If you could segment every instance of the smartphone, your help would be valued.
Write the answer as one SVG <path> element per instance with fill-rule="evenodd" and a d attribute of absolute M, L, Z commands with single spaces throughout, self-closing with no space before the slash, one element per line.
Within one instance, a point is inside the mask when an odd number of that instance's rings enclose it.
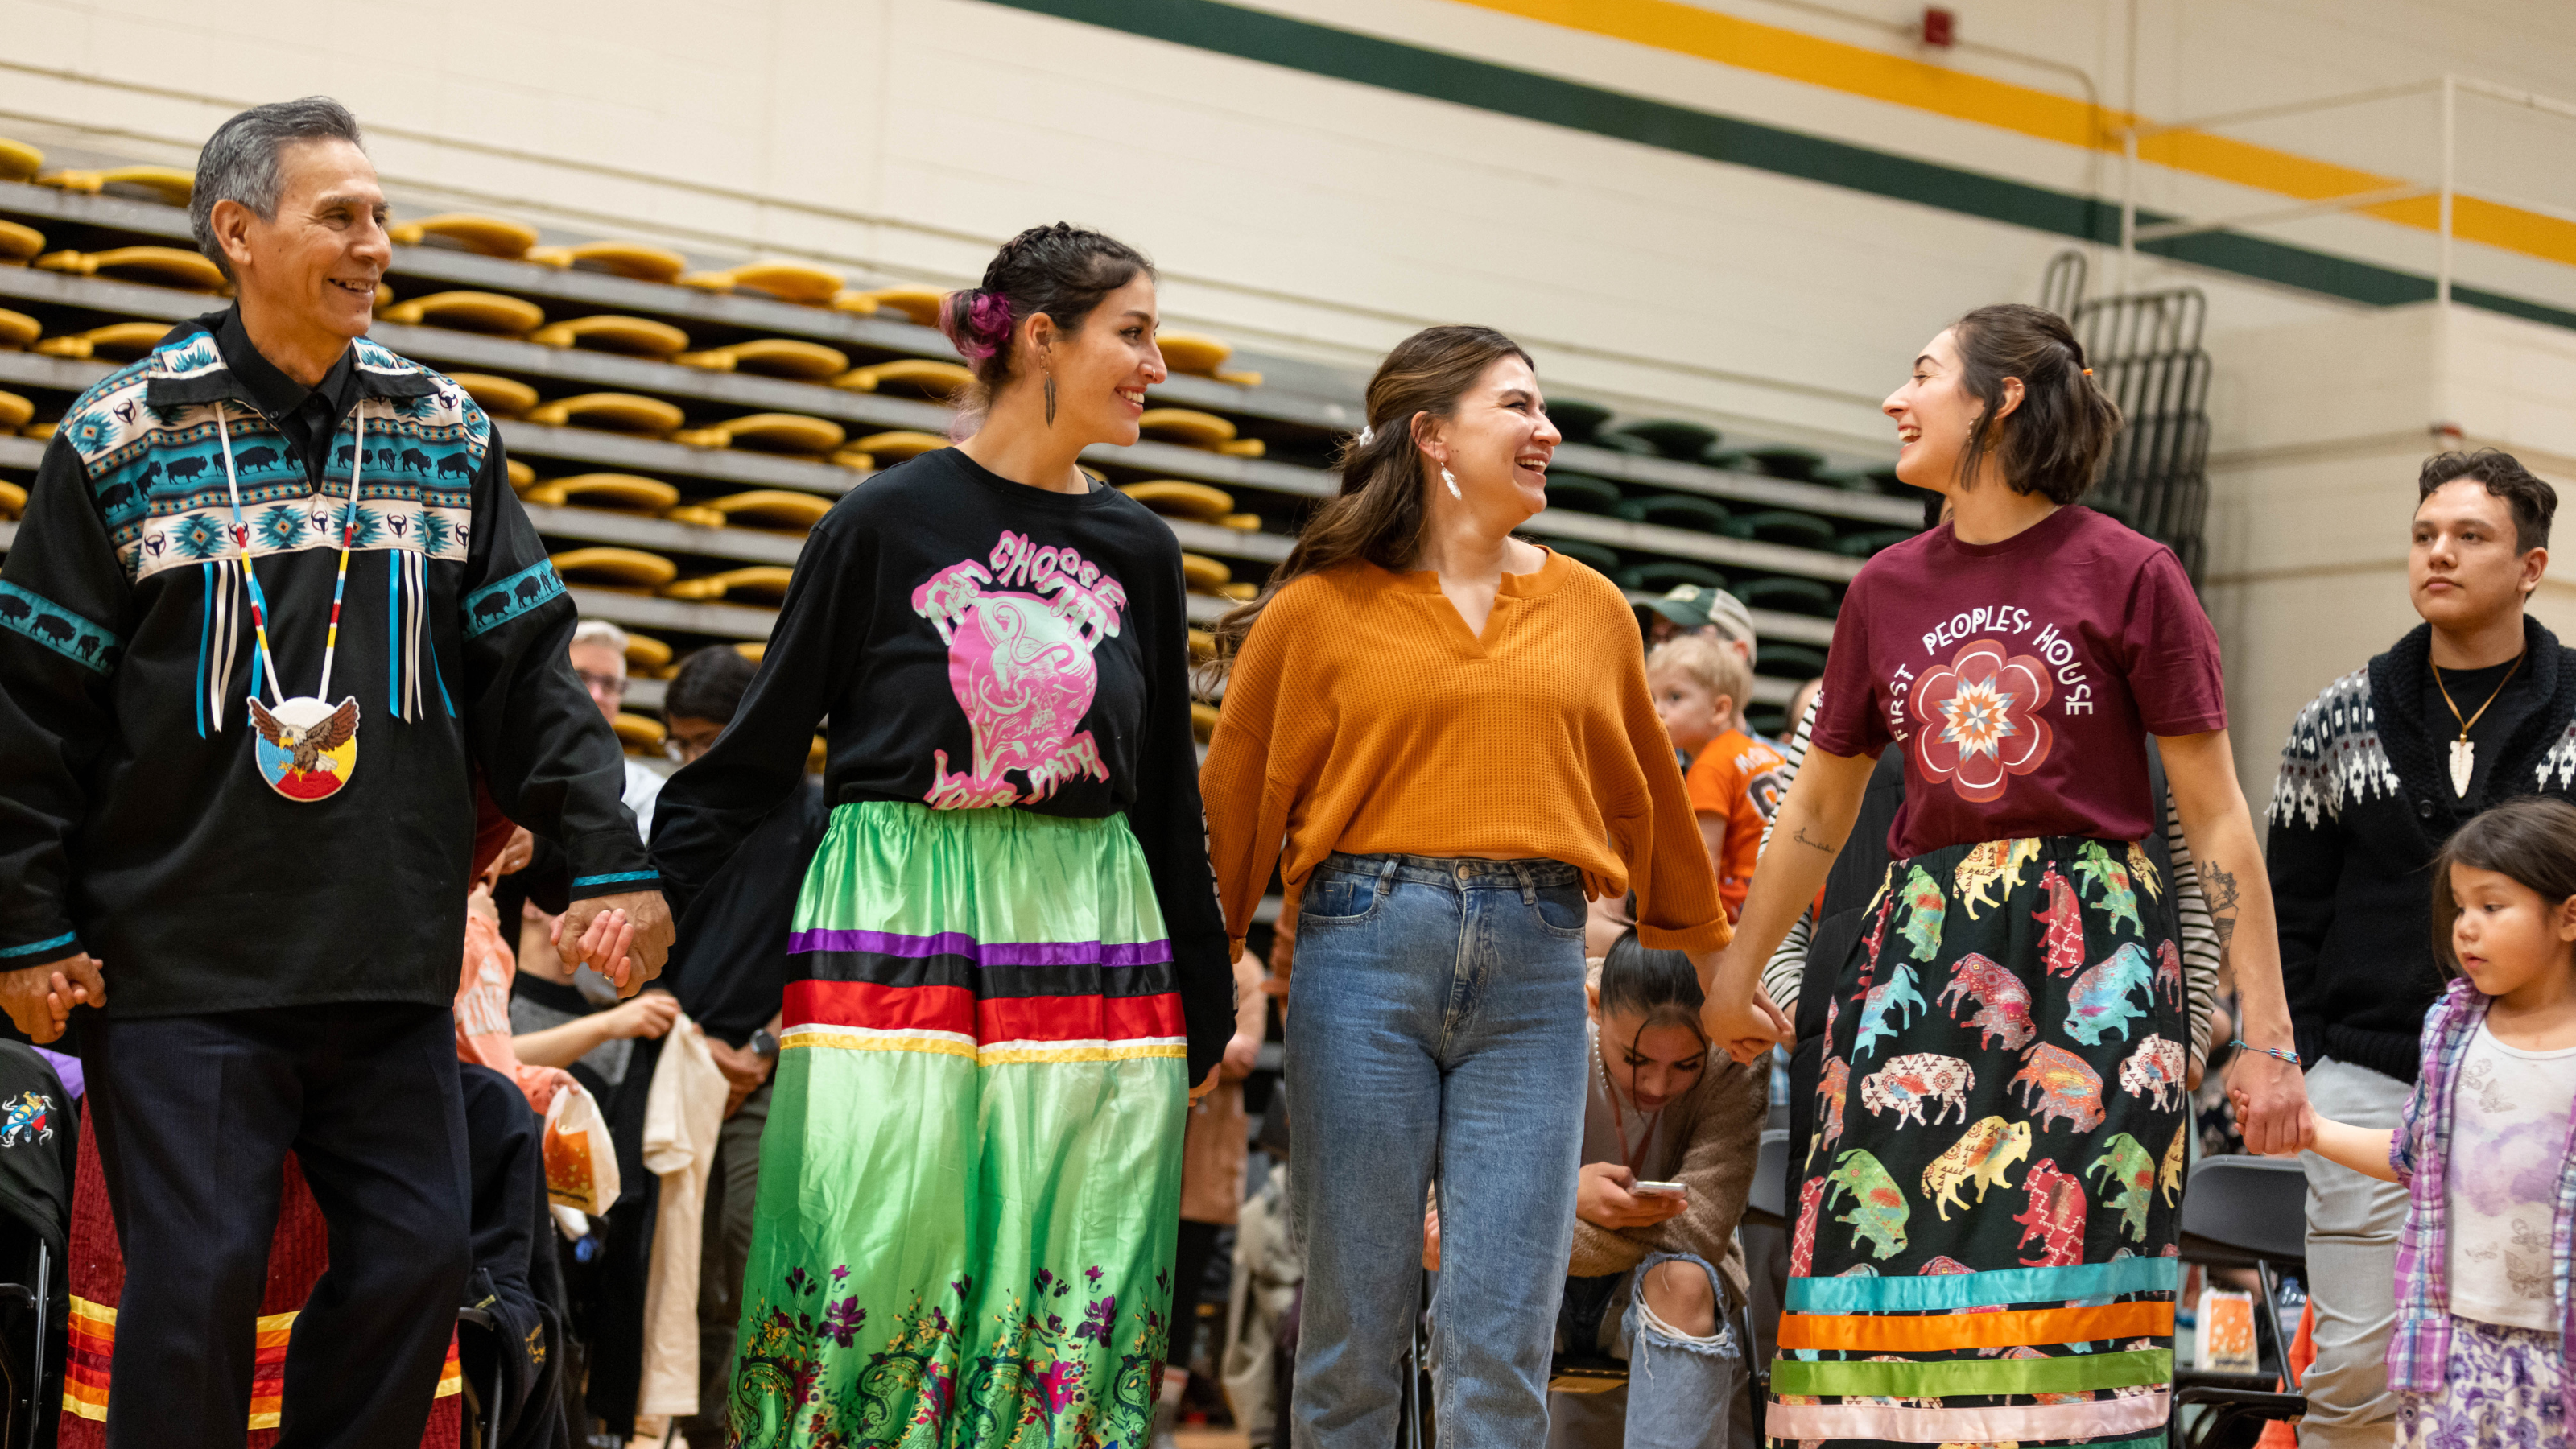
<path fill-rule="evenodd" d="M 1682 1196 L 1687 1194 L 1687 1186 L 1681 1183 L 1666 1181 L 1638 1181 L 1631 1190 L 1638 1195 L 1659 1195 Z"/>

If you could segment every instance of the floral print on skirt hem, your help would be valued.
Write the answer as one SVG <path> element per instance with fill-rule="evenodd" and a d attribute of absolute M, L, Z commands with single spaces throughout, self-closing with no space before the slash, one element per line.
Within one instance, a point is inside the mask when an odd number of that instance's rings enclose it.
<path fill-rule="evenodd" d="M 2562 1350 L 2560 1334 L 2453 1317 L 2441 1391 L 2430 1393 L 2401 1391 L 2396 1442 L 2403 1449 L 2567 1449 L 2562 1392 Z"/>

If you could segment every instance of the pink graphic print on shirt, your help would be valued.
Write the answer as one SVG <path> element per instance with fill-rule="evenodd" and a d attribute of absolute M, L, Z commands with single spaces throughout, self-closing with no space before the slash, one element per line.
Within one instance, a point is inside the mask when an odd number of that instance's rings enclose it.
<path fill-rule="evenodd" d="M 2050 723 L 2038 713 L 2053 695 L 2048 666 L 2034 655 L 2011 655 L 2003 642 L 1986 637 L 1964 645 L 1949 663 L 1933 667 L 1912 687 L 1910 701 L 1913 716 L 1925 727 L 1914 732 L 1918 761 L 1929 778 L 1947 781 L 1967 802 L 1984 803 L 2002 797 L 2008 778 L 2036 770 L 2050 755 L 2054 737 Z"/>
<path fill-rule="evenodd" d="M 972 744 L 971 773 L 951 772 L 946 750 L 936 750 L 934 785 L 923 799 L 935 809 L 1004 807 L 1047 799 L 1065 782 L 1084 776 L 1105 782 L 1110 776 L 1091 733 L 1077 730 L 1097 691 L 1097 671 L 1092 655 L 1099 639 L 1120 633 L 1119 614 L 1128 601 L 1123 587 L 1071 547 L 1039 546 L 1026 537 L 1005 529 L 984 564 L 968 559 L 941 570 L 913 592 L 912 608 L 932 623 L 948 646 L 951 689 L 969 721 Z M 1005 776 L 1016 769 L 1028 783 L 1025 794 Z"/>

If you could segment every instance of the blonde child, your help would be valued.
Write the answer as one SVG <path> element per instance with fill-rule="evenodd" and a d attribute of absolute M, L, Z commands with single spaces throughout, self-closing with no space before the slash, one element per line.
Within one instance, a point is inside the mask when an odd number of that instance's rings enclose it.
<path fill-rule="evenodd" d="M 1692 758 L 1685 779 L 1704 843 L 1719 877 L 1721 897 L 1730 922 L 1741 914 L 1765 828 L 1784 791 L 1782 755 L 1744 732 L 1736 723 L 1751 688 L 1751 669 L 1735 650 L 1703 634 L 1680 635 L 1655 647 L 1647 661 L 1648 682 L 1657 712 L 1676 748 Z"/>
<path fill-rule="evenodd" d="M 2426 1019 L 2418 1080 L 2396 1131 L 2362 1129 L 2312 1115 L 2314 1151 L 2352 1170 L 2409 1187 L 2409 1205 L 2397 1259 L 2398 1322 L 2386 1356 L 2390 1386 L 2399 1390 L 2398 1441 L 2411 1449 L 2481 1449 L 2489 1444 L 2561 1449 L 2576 1414 L 2566 1399 L 2576 1382 L 2567 1362 L 2568 1237 L 2576 1212 L 2576 839 L 2576 805 L 2529 796 L 2488 810 L 2456 831 L 2433 861 L 2435 942 L 2446 966 L 2460 973 Z"/>

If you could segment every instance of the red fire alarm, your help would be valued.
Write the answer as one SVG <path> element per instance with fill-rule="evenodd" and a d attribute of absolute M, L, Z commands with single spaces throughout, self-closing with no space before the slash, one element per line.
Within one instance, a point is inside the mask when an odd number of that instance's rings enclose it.
<path fill-rule="evenodd" d="M 1922 43 L 1928 46 L 1947 48 L 1954 44 L 1955 37 L 1955 15 L 1952 10 L 1941 7 L 1925 7 L 1922 19 Z"/>

